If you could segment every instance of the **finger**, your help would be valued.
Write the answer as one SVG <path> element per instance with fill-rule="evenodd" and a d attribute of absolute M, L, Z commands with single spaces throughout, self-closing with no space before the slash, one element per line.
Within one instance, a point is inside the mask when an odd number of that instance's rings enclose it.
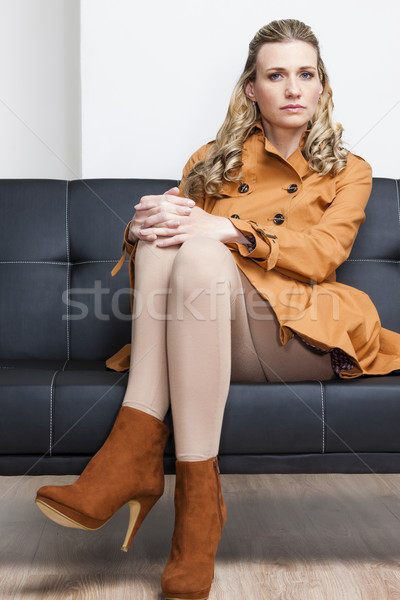
<path fill-rule="evenodd" d="M 140 231 L 138 234 L 139 240 L 144 241 L 155 241 L 157 238 L 156 234 L 153 233 L 148 235 L 142 235 Z"/>
<path fill-rule="evenodd" d="M 179 197 L 174 195 L 164 194 L 165 195 L 153 196 L 148 196 L 142 197 L 139 203 L 134 207 L 136 211 L 144 211 L 158 208 L 163 204 L 165 207 L 165 203 L 171 204 L 175 206 L 189 207 L 191 208 L 196 205 L 193 200 L 186 198 Z"/>
<path fill-rule="evenodd" d="M 159 230 L 164 229 L 162 230 L 169 229 L 176 229 L 182 224 L 178 221 L 165 221 L 163 222 L 157 223 L 157 224 L 151 227 L 144 227 L 144 224 L 142 227 L 139 231 L 145 231 L 145 235 L 146 234 L 151 231 Z"/>
<path fill-rule="evenodd" d="M 179 187 L 176 186 L 170 189 L 165 192 L 164 191 L 164 195 L 169 195 L 167 194 L 178 196 L 180 192 Z"/>
<path fill-rule="evenodd" d="M 168 202 L 164 202 L 163 204 L 156 207 L 140 213 L 142 221 L 143 222 L 153 216 L 163 215 L 164 220 L 174 219 L 178 216 L 190 216 L 192 208 L 186 205 L 178 205 L 172 204 Z"/>
<path fill-rule="evenodd" d="M 179 235 L 171 236 L 167 238 L 158 239 L 156 243 L 157 246 L 161 247 L 165 247 L 182 244 L 187 239 L 190 237 L 186 234 L 181 234 Z"/>
<path fill-rule="evenodd" d="M 170 204 L 166 206 L 164 210 L 170 212 L 168 213 L 173 213 L 177 215 L 184 216 L 188 216 L 191 214 L 192 208 L 191 206 L 183 205 L 184 206 L 178 205 L 174 205 Z"/>
<path fill-rule="evenodd" d="M 162 237 L 175 236 L 177 233 L 177 229 L 179 228 L 171 228 L 168 226 L 164 227 L 156 227 L 145 229 L 141 229 L 139 232 L 139 236 L 143 235 L 145 236 L 149 235 L 154 234 L 158 237 L 160 236 Z"/>
<path fill-rule="evenodd" d="M 163 209 L 167 206 L 172 205 L 187 208 L 191 208 L 195 206 L 195 202 L 188 198 L 184 198 L 174 195 L 177 190 L 179 194 L 179 188 L 170 188 L 174 193 L 169 195 L 169 191 L 162 195 L 145 196 L 141 197 L 140 202 L 134 207 L 137 212 L 149 211 L 156 212 Z"/>
<path fill-rule="evenodd" d="M 158 207 L 161 203 L 165 201 L 165 194 L 159 194 L 157 195 L 146 195 L 141 197 L 139 203 L 135 205 L 135 209 L 140 211 L 141 210 L 146 210 Z"/>
<path fill-rule="evenodd" d="M 163 207 L 161 206 L 145 211 L 139 212 L 140 216 L 135 219 L 135 224 L 141 226 L 141 228 L 146 228 L 158 225 L 174 222 L 173 226 L 176 226 L 175 221 L 176 223 L 178 217 L 182 218 L 190 216 L 192 209 L 187 206 L 177 206 L 167 203 Z"/>
<path fill-rule="evenodd" d="M 144 220 L 141 226 L 141 229 L 147 229 L 155 226 L 165 222 L 168 220 L 168 216 L 166 212 L 159 212 L 155 214 L 144 219 Z"/>
<path fill-rule="evenodd" d="M 148 231 L 158 229 L 174 229 L 178 228 L 181 224 L 180 221 L 163 221 L 151 227 L 144 227 L 143 225 L 143 229 Z"/>
<path fill-rule="evenodd" d="M 175 223 L 180 223 L 176 213 L 171 213 L 164 211 L 145 218 L 142 224 L 142 229 L 146 229 L 163 223 L 170 224 L 175 224 L 172 226 L 176 226 Z M 188 207 L 182 214 L 181 216 L 190 216 L 190 210 Z"/>
<path fill-rule="evenodd" d="M 158 203 L 154 201 L 149 200 L 145 200 L 142 198 L 140 202 L 134 207 L 136 211 L 141 211 L 153 209 L 158 207 Z"/>
<path fill-rule="evenodd" d="M 186 198 L 178 196 L 170 195 L 164 195 L 167 201 L 173 204 L 183 206 L 187 206 L 191 207 L 195 206 L 195 202 L 193 200 Z"/>

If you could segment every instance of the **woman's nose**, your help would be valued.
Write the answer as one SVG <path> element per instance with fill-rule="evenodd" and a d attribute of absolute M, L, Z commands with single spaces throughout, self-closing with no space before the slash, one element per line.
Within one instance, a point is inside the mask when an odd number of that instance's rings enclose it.
<path fill-rule="evenodd" d="M 301 92 L 298 83 L 295 79 L 289 79 L 287 82 L 286 92 L 286 96 L 289 97 L 293 97 L 293 96 L 297 97 L 301 95 Z"/>

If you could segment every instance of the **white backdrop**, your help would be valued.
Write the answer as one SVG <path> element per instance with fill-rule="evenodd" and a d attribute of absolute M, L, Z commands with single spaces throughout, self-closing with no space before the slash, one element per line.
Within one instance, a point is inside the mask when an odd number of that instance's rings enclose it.
<path fill-rule="evenodd" d="M 140 2 L 129 0 L 81 0 L 82 33 L 82 172 L 84 177 L 155 177 L 180 178 L 183 165 L 194 150 L 214 137 L 225 115 L 231 91 L 244 65 L 249 41 L 261 26 L 276 18 L 297 18 L 311 25 L 319 40 L 334 92 L 335 116 L 345 127 L 344 139 L 352 150 L 370 162 L 375 176 L 400 177 L 400 158 L 398 148 L 400 129 L 400 93 L 398 28 L 400 9 L 399 0 L 337 0 L 333 2 L 283 0 L 279 3 L 263 0 L 203 0 L 199 3 L 188 0 L 151 0 Z"/>
<path fill-rule="evenodd" d="M 398 28 L 400 9 L 399 0 L 337 0 L 331 5 L 314 0 L 284 0 L 280 3 L 264 0 L 204 0 L 195 3 L 191 0 L 38 0 L 0 0 L 0 47 L 1 57 L 0 100 L 0 177 L 40 177 L 73 179 L 80 177 L 153 177 L 180 178 L 182 167 L 191 153 L 205 142 L 213 138 L 225 115 L 231 91 L 243 67 L 249 41 L 260 27 L 274 18 L 298 18 L 311 25 L 321 42 L 322 52 L 333 85 L 337 119 L 345 125 L 345 138 L 351 149 L 371 162 L 375 176 L 400 177 L 398 142 L 400 130 L 400 93 Z"/>
<path fill-rule="evenodd" d="M 80 69 L 80 0 L 0 0 L 0 178 L 60 178 L 73 179 L 81 176 L 81 120 Z"/>

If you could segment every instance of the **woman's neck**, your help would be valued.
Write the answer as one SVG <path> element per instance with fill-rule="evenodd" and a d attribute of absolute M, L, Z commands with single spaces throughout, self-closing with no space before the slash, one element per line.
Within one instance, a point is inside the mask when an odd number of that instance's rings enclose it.
<path fill-rule="evenodd" d="M 264 131 L 266 137 L 275 147 L 285 159 L 295 152 L 299 146 L 301 138 L 307 128 L 307 124 L 298 129 L 287 129 L 275 128 L 263 120 L 262 122 Z"/>

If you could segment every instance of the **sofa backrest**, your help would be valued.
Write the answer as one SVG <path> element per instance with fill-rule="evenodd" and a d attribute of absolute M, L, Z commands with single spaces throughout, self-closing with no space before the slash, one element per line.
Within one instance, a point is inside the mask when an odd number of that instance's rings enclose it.
<path fill-rule="evenodd" d="M 59 180 L 0 180 L 0 359 L 38 359 L 103 360 L 130 341 L 130 294 L 127 262 L 115 278 L 109 273 L 122 254 L 122 237 L 127 222 L 132 218 L 133 208 L 143 194 L 161 193 L 177 184 L 176 180 L 104 179 L 67 181 Z"/>
<path fill-rule="evenodd" d="M 374 178 L 372 190 L 366 209 L 366 220 L 360 229 L 348 260 L 344 262 L 337 271 L 337 280 L 343 283 L 360 289 L 369 295 L 377 308 L 382 326 L 400 333 L 400 313 L 399 309 L 400 293 L 400 196 L 399 192 L 400 180 L 381 178 Z"/>
<path fill-rule="evenodd" d="M 39 359 L 104 360 L 130 340 L 131 321 L 129 281 L 127 263 L 114 279 L 109 272 L 121 256 L 123 232 L 133 213 L 133 208 L 142 195 L 161 193 L 178 183 L 174 180 L 115 179 L 68 180 L 0 180 L 0 359 Z M 367 220 L 361 228 L 350 257 L 338 270 L 337 280 L 367 292 L 378 308 L 383 326 L 400 332 L 400 317 L 398 306 L 400 295 L 400 213 L 398 180 L 375 179 L 370 200 L 367 207 Z"/>

